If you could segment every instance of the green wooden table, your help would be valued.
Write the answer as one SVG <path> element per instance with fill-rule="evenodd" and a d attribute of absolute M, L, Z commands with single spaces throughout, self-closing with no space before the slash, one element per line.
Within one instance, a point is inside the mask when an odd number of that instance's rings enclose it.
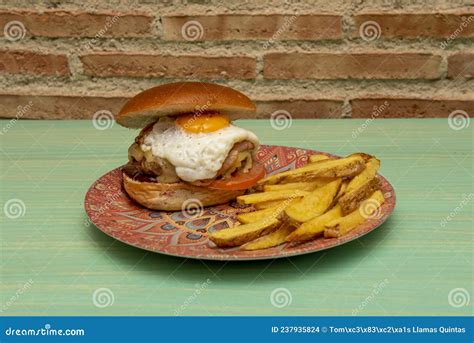
<path fill-rule="evenodd" d="M 103 130 L 96 129 L 91 121 L 1 121 L 1 203 L 3 208 L 1 226 L 1 286 L 0 311 L 10 315 L 371 315 L 470 315 L 473 310 L 473 270 L 473 126 L 454 131 L 445 119 L 403 120 L 384 119 L 367 123 L 362 120 L 294 120 L 290 128 L 280 131 L 271 128 L 268 121 L 238 121 L 239 125 L 253 130 L 263 143 L 311 148 L 342 155 L 363 150 L 382 159 L 381 173 L 394 185 L 397 195 L 397 206 L 391 218 L 381 227 L 363 238 L 327 251 L 281 260 L 238 263 L 207 262 L 169 257 L 140 250 L 113 240 L 93 226 L 87 226 L 83 205 L 84 195 L 90 184 L 104 173 L 125 162 L 128 147 L 137 132 L 116 126 Z"/>

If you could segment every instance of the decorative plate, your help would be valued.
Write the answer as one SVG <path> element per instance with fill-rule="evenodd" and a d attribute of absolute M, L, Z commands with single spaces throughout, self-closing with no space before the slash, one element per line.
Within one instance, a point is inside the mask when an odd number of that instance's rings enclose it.
<path fill-rule="evenodd" d="M 319 251 L 344 244 L 368 233 L 380 226 L 393 211 L 396 199 L 394 189 L 385 178 L 379 175 L 382 191 L 385 197 L 385 202 L 378 212 L 376 218 L 370 219 L 341 238 L 320 238 L 300 244 L 288 243 L 275 247 L 261 250 L 245 251 L 235 248 L 220 249 L 207 239 L 207 233 L 230 227 L 237 223 L 236 215 L 243 212 L 252 211 L 251 206 L 237 204 L 237 202 L 200 209 L 197 214 L 191 215 L 187 212 L 169 212 L 149 210 L 131 200 L 122 188 L 122 171 L 118 168 L 104 175 L 91 186 L 85 197 L 85 209 L 92 223 L 104 233 L 126 244 L 153 252 L 188 258 L 212 260 L 251 260 L 281 258 Z M 284 171 L 305 165 L 309 155 L 323 152 L 280 146 L 261 146 L 257 154 L 257 160 L 265 166 L 268 174 Z"/>

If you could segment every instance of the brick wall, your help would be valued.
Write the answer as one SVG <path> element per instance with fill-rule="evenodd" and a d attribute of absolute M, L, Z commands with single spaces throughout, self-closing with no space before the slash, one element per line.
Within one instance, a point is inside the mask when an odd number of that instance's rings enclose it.
<path fill-rule="evenodd" d="M 286 110 L 295 118 L 446 117 L 455 111 L 462 111 L 472 116 L 474 112 L 474 8 L 469 0 L 433 1 L 422 0 L 374 1 L 269 1 L 229 1 L 213 0 L 163 1 L 157 4 L 150 0 L 96 1 L 71 1 L 61 3 L 53 1 L 7 1 L 0 4 L 0 117 L 45 118 L 90 118 L 98 111 L 117 112 L 125 101 L 139 91 L 159 84 L 181 80 L 203 80 L 229 85 L 246 93 L 257 103 L 259 117 L 268 117 L 275 111 Z"/>

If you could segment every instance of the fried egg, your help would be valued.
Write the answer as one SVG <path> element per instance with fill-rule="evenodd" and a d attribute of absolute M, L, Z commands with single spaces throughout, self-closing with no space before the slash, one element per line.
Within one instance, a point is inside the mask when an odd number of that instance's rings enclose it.
<path fill-rule="evenodd" d="M 248 130 L 230 124 L 227 118 L 217 115 L 212 118 L 208 115 L 202 115 L 191 121 L 179 117 L 176 121 L 172 120 L 158 121 L 150 132 L 144 139 L 141 148 L 144 152 L 151 151 L 152 155 L 168 160 L 176 168 L 176 173 L 180 179 L 190 182 L 214 178 L 223 164 L 234 144 L 246 140 L 254 143 L 254 153 L 259 145 L 257 136 Z"/>

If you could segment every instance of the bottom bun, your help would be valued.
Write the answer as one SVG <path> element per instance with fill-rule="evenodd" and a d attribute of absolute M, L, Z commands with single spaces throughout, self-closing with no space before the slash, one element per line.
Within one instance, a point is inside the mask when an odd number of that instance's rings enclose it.
<path fill-rule="evenodd" d="M 123 184 L 126 191 L 130 197 L 140 204 L 150 209 L 156 210 L 173 211 L 178 211 L 188 207 L 186 204 L 189 203 L 189 209 L 195 208 L 198 206 L 209 206 L 223 204 L 235 199 L 238 196 L 244 194 L 245 190 L 218 190 L 195 186 L 183 182 L 175 183 L 142 182 L 136 181 L 123 173 Z"/>

